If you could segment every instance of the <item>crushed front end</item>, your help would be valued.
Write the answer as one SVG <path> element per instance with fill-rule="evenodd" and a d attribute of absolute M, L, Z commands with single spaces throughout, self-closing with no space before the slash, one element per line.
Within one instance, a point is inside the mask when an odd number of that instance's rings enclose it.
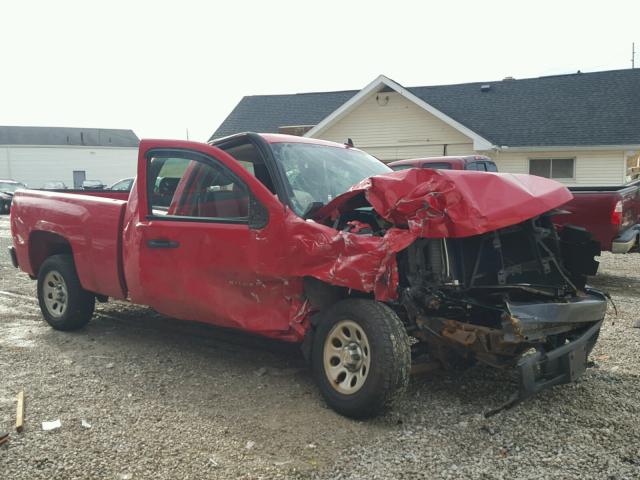
<path fill-rule="evenodd" d="M 367 178 L 314 213 L 314 221 L 340 233 L 321 237 L 329 241 L 309 243 L 305 252 L 327 251 L 326 264 L 314 268 L 312 276 L 333 285 L 368 294 L 392 307 L 403 320 L 409 334 L 418 340 L 414 347 L 416 355 L 424 355 L 446 366 L 477 361 L 499 368 L 518 368 L 521 373 L 520 400 L 548 386 L 573 381 L 585 370 L 588 355 L 595 343 L 606 312 L 607 296 L 586 286 L 588 276 L 595 275 L 598 267 L 599 245 L 586 230 L 565 224 L 560 232 L 550 220 L 573 197 L 566 187 L 553 180 L 530 175 L 487 173 L 446 170 L 410 169 Z"/>
<path fill-rule="evenodd" d="M 401 295 L 399 299 L 410 334 L 417 338 L 427 354 L 446 365 L 467 361 L 479 361 L 498 368 L 518 368 L 521 378 L 519 400 L 550 386 L 573 381 L 584 372 L 589 354 L 595 344 L 606 312 L 607 300 L 606 295 L 586 286 L 587 276 L 596 274 L 598 264 L 593 257 L 599 254 L 599 246 L 585 230 L 567 225 L 559 234 L 551 221 L 553 211 L 523 222 L 483 234 L 461 238 L 419 238 L 398 256 Z"/>

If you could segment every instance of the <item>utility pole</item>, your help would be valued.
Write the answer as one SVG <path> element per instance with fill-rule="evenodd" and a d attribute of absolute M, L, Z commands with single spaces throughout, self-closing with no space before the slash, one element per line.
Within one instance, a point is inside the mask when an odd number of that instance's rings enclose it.
<path fill-rule="evenodd" d="M 189 140 L 189 131 L 187 127 L 186 130 L 186 140 Z"/>
<path fill-rule="evenodd" d="M 635 67 L 635 44 L 636 43 L 632 42 L 632 57 L 631 61 L 632 65 L 632 69 L 636 68 Z"/>

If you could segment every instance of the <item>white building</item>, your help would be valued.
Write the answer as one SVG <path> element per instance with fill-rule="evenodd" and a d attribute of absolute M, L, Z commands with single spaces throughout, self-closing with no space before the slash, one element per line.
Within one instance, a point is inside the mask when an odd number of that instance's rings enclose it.
<path fill-rule="evenodd" d="M 13 179 L 26 184 L 32 188 L 40 188 L 47 182 L 62 182 L 69 188 L 80 187 L 83 180 L 100 180 L 104 185 L 109 185 L 123 178 L 135 176 L 137 165 L 137 149 L 139 140 L 132 130 L 80 128 L 0 126 L 0 179 Z"/>
<path fill-rule="evenodd" d="M 213 135 L 212 139 L 243 131 L 288 133 L 341 142 L 351 138 L 356 146 L 387 162 L 403 159 L 435 156 L 482 154 L 490 156 L 502 172 L 529 173 L 553 178 L 568 185 L 619 185 L 629 180 L 632 169 L 638 165 L 640 148 L 640 69 L 562 75 L 525 79 L 513 79 L 452 85 L 405 87 L 382 75 L 360 90 L 277 95 L 245 96 Z"/>

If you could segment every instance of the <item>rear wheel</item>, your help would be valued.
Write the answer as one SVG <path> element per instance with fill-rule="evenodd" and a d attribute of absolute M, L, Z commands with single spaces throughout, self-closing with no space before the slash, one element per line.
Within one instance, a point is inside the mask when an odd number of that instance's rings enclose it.
<path fill-rule="evenodd" d="M 408 382 L 411 363 L 409 341 L 404 326 L 396 314 L 387 306 L 379 302 L 362 299 L 348 299 L 339 302 L 325 312 L 314 336 L 312 359 L 314 374 L 322 394 L 329 406 L 339 413 L 349 417 L 360 418 L 372 417 L 382 412 L 388 404 L 404 390 Z"/>
<path fill-rule="evenodd" d="M 83 289 L 78 278 L 71 255 L 55 255 L 46 259 L 39 270 L 38 277 L 38 298 L 43 317 L 54 329 L 66 331 L 79 329 L 86 325 L 93 315 L 95 304 L 95 295 Z"/>

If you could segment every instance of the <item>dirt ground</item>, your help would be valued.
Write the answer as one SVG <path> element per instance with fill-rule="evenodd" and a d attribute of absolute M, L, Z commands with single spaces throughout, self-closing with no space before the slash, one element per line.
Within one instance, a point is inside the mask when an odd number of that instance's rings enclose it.
<path fill-rule="evenodd" d="M 640 478 L 640 329 L 632 327 L 640 316 L 640 254 L 601 257 L 601 272 L 591 283 L 611 293 L 619 311 L 617 317 L 611 309 L 592 358 L 596 364 L 575 384 L 556 387 L 512 409 L 486 419 L 482 413 L 506 400 L 516 387 L 513 376 L 480 366 L 461 372 L 438 373 L 412 380 L 408 393 L 387 415 L 365 422 L 343 418 L 326 407 L 297 348 L 291 346 L 197 324 L 168 319 L 147 308 L 116 302 L 98 304 L 96 315 L 86 329 L 72 333 L 54 332 L 41 318 L 35 295 L 35 282 L 13 268 L 5 252 L 10 243 L 8 216 L 0 216 L 0 429 L 12 433 L 9 442 L 0 448 L 0 476 L 4 479 L 202 479 L 338 478 L 347 479 L 394 478 L 476 478 L 480 479 L 547 478 Z M 25 391 L 26 412 L 24 433 L 14 433 L 16 393 Z M 63 425 L 57 430 L 43 431 L 42 422 L 59 419 Z"/>

